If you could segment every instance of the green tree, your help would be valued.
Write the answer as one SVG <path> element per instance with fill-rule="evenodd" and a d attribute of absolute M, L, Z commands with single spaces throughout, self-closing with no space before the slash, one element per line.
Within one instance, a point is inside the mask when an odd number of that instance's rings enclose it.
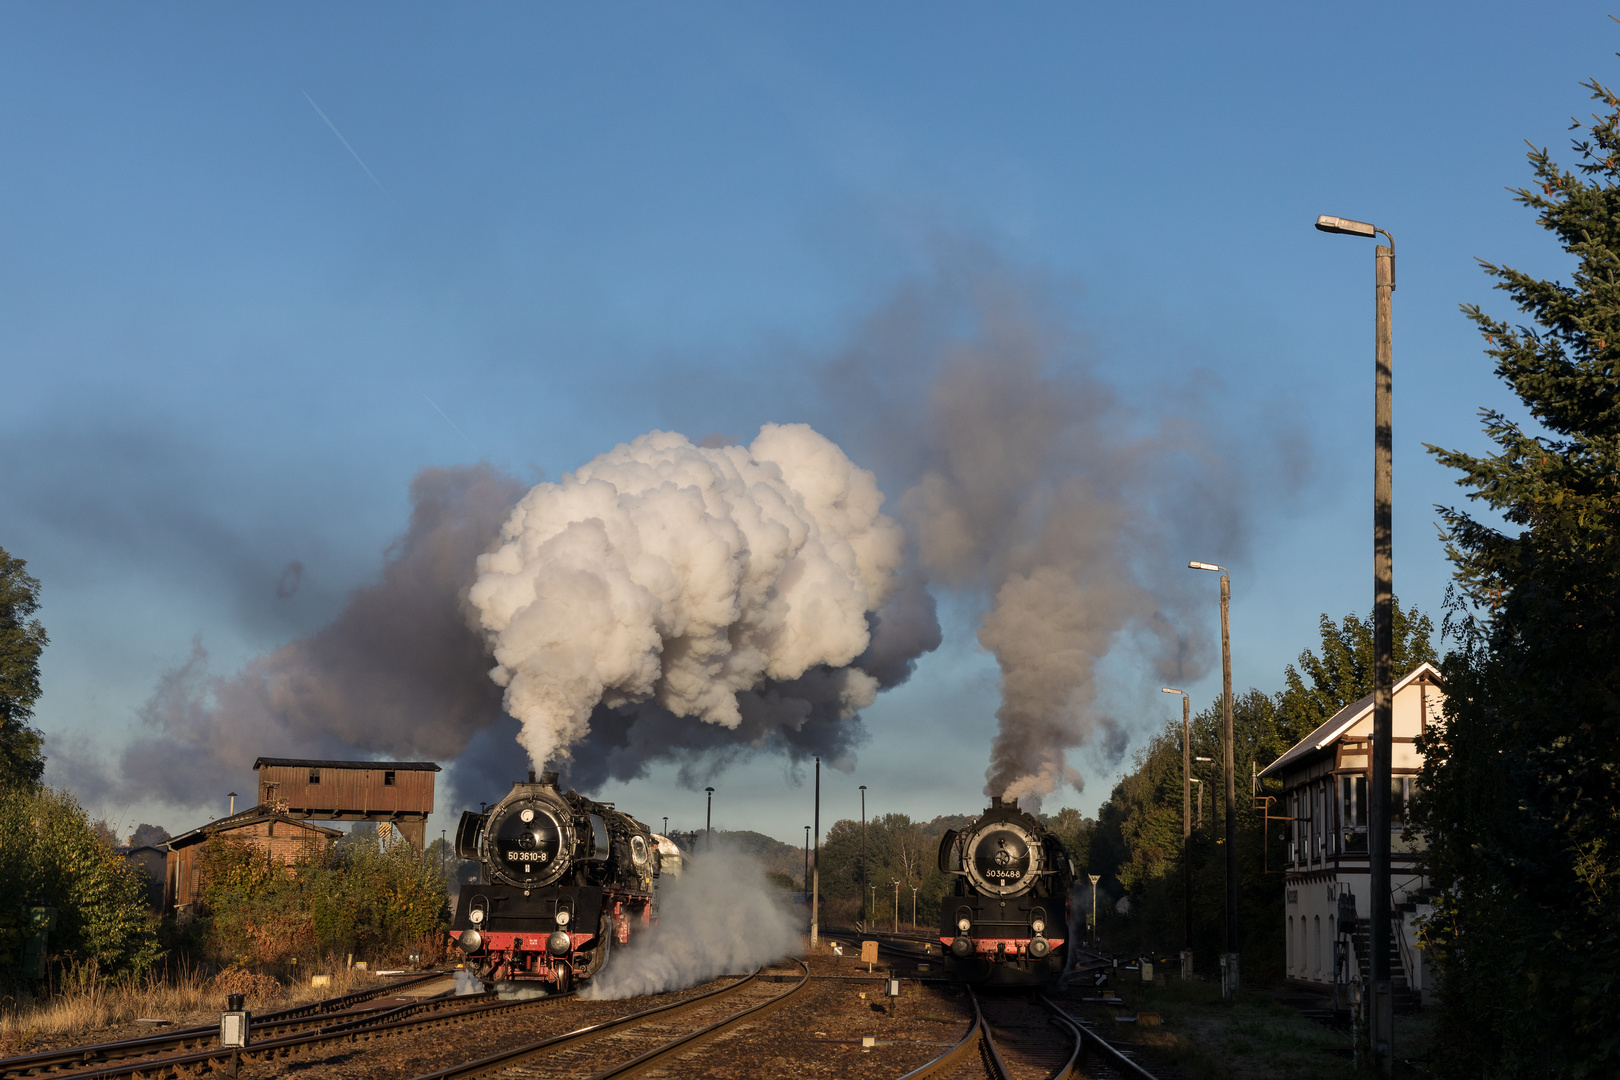
<path fill-rule="evenodd" d="M 62 962 L 95 962 L 102 973 L 116 977 L 138 975 L 159 957 L 160 951 L 146 909 L 147 878 L 141 870 L 121 857 L 98 835 L 80 805 L 66 792 L 32 785 L 0 794 L 0 899 L 0 969 L 17 963 L 22 911 L 29 905 L 56 907 L 58 921 L 47 942 L 50 953 Z"/>
<path fill-rule="evenodd" d="M 1291 664 L 1285 668 L 1285 688 L 1277 697 L 1278 725 L 1289 746 L 1304 737 L 1344 706 L 1373 692 L 1373 619 L 1350 613 L 1336 625 L 1325 613 L 1320 616 L 1321 657 L 1306 649 L 1297 657 L 1298 668 Z M 1392 661 L 1397 680 L 1424 662 L 1438 661 L 1432 642 L 1433 622 L 1427 615 L 1403 610 L 1396 598 L 1393 607 Z"/>
<path fill-rule="evenodd" d="M 44 627 L 34 615 L 39 605 L 40 582 L 25 572 L 26 563 L 0 548 L 0 792 L 38 784 L 44 769 L 41 734 L 28 724 L 40 695 L 39 659 L 48 640 Z"/>
<path fill-rule="evenodd" d="M 1585 83 L 1602 110 L 1575 140 L 1576 170 L 1562 169 L 1543 148 L 1528 154 L 1535 181 L 1515 194 L 1574 262 L 1569 282 L 1543 280 L 1507 267 L 1481 263 L 1533 325 L 1517 325 L 1469 304 L 1462 309 L 1483 334 L 1486 353 L 1530 420 L 1522 422 L 1495 408 L 1481 411 L 1492 453 L 1430 449 L 1489 516 L 1441 507 L 1455 578 L 1446 624 L 1457 643 L 1442 665 L 1447 687 L 1446 715 L 1423 743 L 1425 799 L 1417 811 L 1430 834 L 1433 880 L 1448 890 L 1428 937 L 1442 964 L 1444 1067 L 1451 1075 L 1484 1077 L 1613 1075 L 1620 1071 L 1620 644 L 1620 287 L 1620 99 L 1601 83 Z"/>

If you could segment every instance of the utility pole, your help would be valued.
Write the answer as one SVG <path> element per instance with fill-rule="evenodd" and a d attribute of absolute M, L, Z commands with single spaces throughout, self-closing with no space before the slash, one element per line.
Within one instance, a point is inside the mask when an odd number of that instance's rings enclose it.
<path fill-rule="evenodd" d="M 900 882 L 897 879 L 890 882 L 894 889 L 893 930 L 894 934 L 898 935 L 898 910 Z"/>
<path fill-rule="evenodd" d="M 804 855 L 804 875 L 802 879 L 803 892 L 808 896 L 810 889 L 810 871 L 809 862 L 811 825 L 805 825 Z"/>
<path fill-rule="evenodd" d="M 862 846 L 860 868 L 861 894 L 863 898 L 863 924 L 871 918 L 870 910 L 865 910 L 867 875 L 867 838 L 865 796 L 867 785 L 860 785 L 861 798 Z"/>
<path fill-rule="evenodd" d="M 1325 215 L 1318 217 L 1315 227 L 1320 231 L 1375 239 L 1381 232 L 1390 243 L 1375 246 L 1375 408 L 1373 529 L 1374 539 L 1374 665 L 1372 758 L 1368 813 L 1370 990 L 1369 1033 L 1374 1060 L 1385 1075 L 1392 1074 L 1394 1055 L 1393 1007 L 1389 961 L 1391 934 L 1390 828 L 1392 763 L 1393 615 L 1392 557 L 1392 294 L 1395 288 L 1394 248 L 1392 234 L 1371 224 Z"/>
<path fill-rule="evenodd" d="M 706 822 L 706 836 L 712 837 L 712 796 L 715 789 L 712 787 L 706 787 L 707 797 Z"/>
<path fill-rule="evenodd" d="M 1224 999 L 1236 999 L 1240 984 L 1239 961 L 1240 930 L 1238 920 L 1239 874 L 1237 855 L 1237 838 L 1230 632 L 1229 623 L 1230 589 L 1229 572 L 1224 568 L 1210 563 L 1190 562 L 1189 568 L 1219 572 L 1223 694 L 1223 764 L 1225 795 L 1226 952 L 1222 959 L 1222 993 Z"/>

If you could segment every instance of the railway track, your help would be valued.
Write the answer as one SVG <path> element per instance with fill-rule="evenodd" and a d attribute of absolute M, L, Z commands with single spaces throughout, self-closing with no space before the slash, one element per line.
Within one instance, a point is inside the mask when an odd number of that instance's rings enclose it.
<path fill-rule="evenodd" d="M 433 998 L 348 1018 L 308 1014 L 306 1009 L 284 1010 L 305 1015 L 290 1017 L 273 1014 L 267 1024 L 256 1017 L 253 1026 L 254 1042 L 237 1052 L 217 1045 L 218 1028 L 192 1029 L 171 1035 L 98 1044 L 18 1058 L 0 1060 L 0 1080 L 124 1080 L 181 1080 L 232 1061 L 235 1055 L 248 1062 L 260 1062 L 289 1057 L 306 1050 L 338 1044 L 363 1045 L 403 1033 L 420 1031 L 538 1007 L 572 996 L 568 994 L 518 1001 L 501 1001 L 487 994 L 454 998 Z M 189 1049 L 199 1041 L 212 1044 L 203 1049 Z M 273 1031 L 269 1039 L 262 1038 L 266 1025 Z M 303 1030 L 288 1030 L 300 1024 Z"/>
<path fill-rule="evenodd" d="M 795 960 L 802 977 L 785 991 L 774 991 L 774 986 L 757 979 L 758 971 L 732 984 L 681 1001 L 649 1009 L 519 1047 L 475 1061 L 422 1075 L 415 1080 L 476 1080 L 488 1077 L 555 1077 L 559 1075 L 585 1075 L 591 1080 L 610 1080 L 638 1075 L 746 1024 L 757 1022 L 786 1003 L 809 985 L 809 968 L 802 961 Z M 603 1062 L 604 1057 L 619 1058 L 613 1062 Z"/>
<path fill-rule="evenodd" d="M 139 1038 L 78 1046 L 0 1059 L 0 1080 L 17 1080 L 29 1077 L 65 1076 L 70 1072 L 81 1072 L 95 1065 L 135 1059 L 145 1059 L 203 1049 L 217 1042 L 218 1024 L 186 1028 Z M 337 1014 L 349 1013 L 380 997 L 392 995 L 402 988 L 445 977 L 446 972 L 432 972 L 365 990 L 253 1016 L 253 1030 L 256 1035 L 269 1031 L 285 1034 L 319 1026 Z M 375 1017 L 383 1011 L 374 1011 L 365 1015 Z"/>
<path fill-rule="evenodd" d="M 982 996 L 968 987 L 968 996 L 973 1008 L 973 1020 L 960 1042 L 943 1054 L 900 1078 L 904 1080 L 1084 1080 L 1157 1080 L 1150 1072 L 1096 1034 L 1086 1022 L 1074 1017 L 1044 995 L 996 997 Z"/>

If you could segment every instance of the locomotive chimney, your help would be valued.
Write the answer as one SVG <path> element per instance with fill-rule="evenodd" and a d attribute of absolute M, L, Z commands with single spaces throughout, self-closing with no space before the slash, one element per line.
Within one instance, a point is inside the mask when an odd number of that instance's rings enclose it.
<path fill-rule="evenodd" d="M 536 780 L 536 772 L 532 769 L 528 771 L 528 783 L 533 784 Z"/>
<path fill-rule="evenodd" d="M 559 774 L 556 772 L 545 772 L 541 774 L 541 784 L 555 788 L 559 786 Z"/>
<path fill-rule="evenodd" d="M 998 795 L 992 795 L 991 800 L 991 809 L 998 809 L 1002 807 L 1003 803 L 1003 798 Z"/>

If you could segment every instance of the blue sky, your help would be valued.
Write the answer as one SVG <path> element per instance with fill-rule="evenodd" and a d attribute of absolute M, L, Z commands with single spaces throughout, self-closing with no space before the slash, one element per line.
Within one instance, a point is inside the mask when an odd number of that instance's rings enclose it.
<path fill-rule="evenodd" d="M 419 468 L 487 460 L 523 478 L 554 477 L 651 428 L 750 435 L 764 421 L 810 420 L 861 459 L 860 438 L 813 389 L 813 371 L 899 290 L 937 274 L 942 251 L 971 252 L 1033 280 L 1108 381 L 1150 422 L 1156 401 L 1197 402 L 1244 472 L 1304 479 L 1245 505 L 1251 540 L 1241 551 L 1185 554 L 1233 564 L 1235 682 L 1271 690 L 1325 613 L 1369 609 L 1372 245 L 1311 230 L 1318 212 L 1373 220 L 1396 235 L 1396 591 L 1435 614 L 1448 577 L 1431 507 L 1457 495 L 1422 443 L 1484 449 L 1476 410 L 1509 405 L 1457 304 L 1477 300 L 1502 312 L 1474 258 L 1558 276 L 1563 259 L 1503 188 L 1527 181 L 1523 139 L 1564 150 L 1569 116 L 1589 113 L 1581 79 L 1613 77 L 1619 29 L 1598 5 L 716 5 L 275 6 L 13 4 L 0 12 L 0 543 L 41 578 L 51 640 L 37 722 L 51 739 L 53 778 L 141 736 L 139 709 L 200 636 L 220 673 L 329 621 L 405 525 L 408 481 Z M 853 814 L 864 782 L 871 810 L 925 817 L 976 808 L 997 695 L 993 662 L 973 642 L 974 598 L 940 593 L 946 644 L 866 714 L 870 737 L 855 775 L 824 775 L 824 820 Z M 794 838 L 808 819 L 809 789 L 777 759 L 734 766 L 717 782 L 716 823 Z M 1105 698 L 1140 741 L 1176 709 L 1123 654 L 1106 668 Z M 696 824 L 704 799 L 658 769 L 645 783 L 606 794 L 647 819 Z M 199 814 L 79 791 L 92 808 L 181 830 Z M 1246 460 L 1245 429 L 1297 430 L 1292 463 Z M 1091 783 L 1054 801 L 1094 810 L 1118 769 L 1081 758 Z M 278 599 L 275 585 L 290 559 L 306 567 L 297 595 Z M 1218 672 L 1191 688 L 1200 707 L 1218 692 Z"/>

